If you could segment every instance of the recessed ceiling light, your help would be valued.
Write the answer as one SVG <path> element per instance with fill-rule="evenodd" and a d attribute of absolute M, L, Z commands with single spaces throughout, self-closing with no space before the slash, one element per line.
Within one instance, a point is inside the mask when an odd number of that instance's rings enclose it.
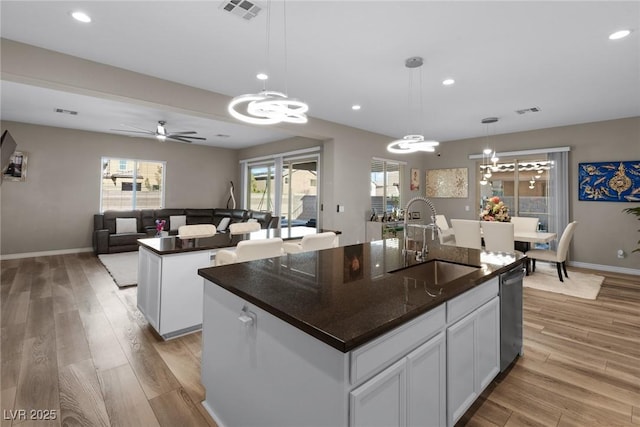
<path fill-rule="evenodd" d="M 615 32 L 608 36 L 610 40 L 614 40 L 621 39 L 629 35 L 632 32 L 629 30 L 621 30 Z"/>
<path fill-rule="evenodd" d="M 268 75 L 264 73 L 258 73 L 256 76 L 257 79 L 262 80 L 266 80 L 268 79 Z"/>
<path fill-rule="evenodd" d="M 451 85 L 453 85 L 455 82 L 455 80 L 450 78 L 446 78 L 448 79 L 443 80 L 442 84 L 446 86 Z"/>
<path fill-rule="evenodd" d="M 76 11 L 71 14 L 72 17 L 78 21 L 85 23 L 90 23 L 92 20 L 90 16 L 83 12 L 79 11 Z"/>
<path fill-rule="evenodd" d="M 351 108 L 356 111 L 361 109 L 361 106 L 356 104 L 357 105 L 353 105 Z"/>

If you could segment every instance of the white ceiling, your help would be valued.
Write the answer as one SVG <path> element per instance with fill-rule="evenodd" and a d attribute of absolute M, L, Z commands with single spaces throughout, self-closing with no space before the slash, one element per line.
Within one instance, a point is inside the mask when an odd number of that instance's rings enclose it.
<path fill-rule="evenodd" d="M 288 73 L 284 72 L 283 1 L 271 3 L 271 50 L 268 89 L 283 91 L 310 104 L 310 116 L 394 137 L 420 132 L 429 138 L 445 141 L 486 135 L 487 129 L 479 121 L 491 115 L 500 119 L 490 132 L 507 133 L 640 115 L 640 2 L 636 1 L 499 1 L 286 1 Z M 231 96 L 259 91 L 262 86 L 255 78 L 256 72 L 265 70 L 266 10 L 249 22 L 221 10 L 221 1 L 1 1 L 1 37 L 6 38 Z M 2 81 L 2 119 L 106 132 L 126 124 L 152 130 L 159 119 L 167 120 L 169 131 L 196 130 L 210 145 L 233 147 L 254 145 L 291 136 L 269 128 L 242 126 L 230 118 L 228 123 L 137 105 L 130 105 Z M 410 56 L 423 56 L 423 119 L 416 120 L 417 107 L 410 108 L 408 98 L 410 71 L 403 65 Z M 69 17 L 73 10 L 83 10 L 93 17 L 92 24 L 82 24 Z M 634 30 L 629 37 L 613 42 L 607 35 L 624 27 Z M 55 107 L 80 111 L 75 117 L 52 113 Z M 541 112 L 518 115 L 515 110 L 538 106 Z M 447 88 L 440 83 L 449 76 L 457 82 Z M 363 105 L 360 111 L 350 110 L 354 103 Z M 255 1 L 265 8 L 267 1 Z"/>

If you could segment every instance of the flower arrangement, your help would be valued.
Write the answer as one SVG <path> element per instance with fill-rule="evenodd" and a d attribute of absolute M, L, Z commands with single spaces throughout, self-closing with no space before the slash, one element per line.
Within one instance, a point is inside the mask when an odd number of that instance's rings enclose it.
<path fill-rule="evenodd" d="M 495 196 L 488 199 L 486 204 L 480 215 L 480 219 L 486 221 L 510 222 L 509 208 L 502 202 L 498 196 Z"/>
<path fill-rule="evenodd" d="M 162 232 L 166 222 L 165 220 L 156 220 L 155 222 L 156 226 L 156 230 L 158 235 Z"/>

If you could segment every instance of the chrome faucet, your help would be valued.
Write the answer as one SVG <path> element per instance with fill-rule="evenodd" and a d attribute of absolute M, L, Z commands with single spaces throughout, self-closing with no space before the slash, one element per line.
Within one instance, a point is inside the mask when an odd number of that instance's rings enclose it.
<path fill-rule="evenodd" d="M 436 211 L 432 202 L 426 198 L 421 196 L 417 196 L 411 199 L 410 199 L 405 208 L 404 221 L 404 230 L 405 236 L 403 254 L 408 253 L 408 224 L 407 220 L 410 214 L 410 208 L 413 203 L 421 201 L 426 204 L 429 208 L 431 212 L 431 223 L 423 226 L 423 246 L 421 251 L 416 254 L 416 259 L 420 261 L 424 260 L 428 252 L 428 249 L 426 239 L 426 229 L 432 229 L 432 240 L 436 239 L 435 233 L 441 233 L 441 230 L 436 223 Z"/>

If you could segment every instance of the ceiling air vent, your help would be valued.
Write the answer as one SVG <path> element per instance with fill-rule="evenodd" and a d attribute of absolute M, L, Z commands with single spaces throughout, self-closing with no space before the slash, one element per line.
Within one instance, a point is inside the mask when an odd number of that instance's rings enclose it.
<path fill-rule="evenodd" d="M 221 3 L 220 8 L 224 10 L 242 18 L 246 20 L 250 20 L 255 17 L 260 12 L 262 8 L 258 6 L 254 3 L 246 0 L 227 0 Z"/>
<path fill-rule="evenodd" d="M 539 107 L 532 107 L 530 108 L 515 110 L 516 113 L 521 115 L 524 114 L 529 113 L 533 113 L 541 111 Z"/>

